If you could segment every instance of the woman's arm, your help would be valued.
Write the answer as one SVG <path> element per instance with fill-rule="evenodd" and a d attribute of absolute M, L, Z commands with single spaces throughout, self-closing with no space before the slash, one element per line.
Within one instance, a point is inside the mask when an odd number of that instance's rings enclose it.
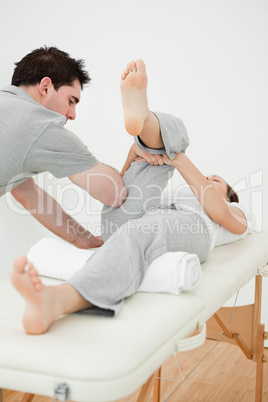
<path fill-rule="evenodd" d="M 164 156 L 165 163 L 172 165 L 176 168 L 188 184 L 194 194 L 210 218 L 217 223 L 218 223 L 231 232 L 236 234 L 240 234 L 244 233 L 247 227 L 247 221 L 242 211 L 238 208 L 234 206 L 228 205 L 217 190 L 215 189 L 213 185 L 196 167 L 184 153 L 177 153 L 175 158 L 171 161 L 168 157 Z"/>

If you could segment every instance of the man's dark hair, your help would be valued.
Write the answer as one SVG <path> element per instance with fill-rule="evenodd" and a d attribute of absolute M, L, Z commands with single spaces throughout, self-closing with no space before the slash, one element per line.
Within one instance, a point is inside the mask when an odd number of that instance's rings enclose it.
<path fill-rule="evenodd" d="M 80 59 L 76 60 L 70 57 L 68 53 L 62 51 L 55 47 L 47 47 L 45 46 L 34 50 L 23 58 L 20 62 L 15 63 L 16 67 L 14 71 L 11 84 L 17 86 L 23 85 L 26 86 L 37 85 L 45 77 L 49 77 L 52 81 L 55 90 L 58 90 L 61 86 L 66 85 L 71 86 L 76 79 L 78 79 L 83 90 L 83 84 L 87 84 L 91 80 L 89 75 L 84 66 L 84 61 Z"/>

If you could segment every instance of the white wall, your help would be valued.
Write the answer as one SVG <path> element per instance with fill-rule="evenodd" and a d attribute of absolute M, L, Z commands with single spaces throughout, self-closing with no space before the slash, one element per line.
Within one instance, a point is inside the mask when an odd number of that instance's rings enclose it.
<path fill-rule="evenodd" d="M 124 131 L 119 89 L 120 75 L 126 63 L 134 58 L 143 58 L 146 62 L 149 79 L 149 97 L 151 109 L 170 112 L 183 118 L 191 139 L 191 144 L 188 154 L 204 173 L 219 174 L 238 189 L 242 203 L 257 216 L 260 229 L 268 229 L 267 199 L 268 195 L 267 161 L 268 129 L 268 75 L 267 43 L 268 39 L 268 4 L 266 0 L 106 0 L 48 0 L 44 2 L 35 1 L 0 0 L 1 67 L 0 88 L 9 85 L 15 62 L 33 49 L 45 45 L 55 45 L 76 57 L 84 58 L 92 78 L 91 86 L 84 90 L 76 121 L 68 124 L 68 128 L 74 131 L 100 160 L 120 169 L 132 140 Z M 9 196 L 0 198 L 0 230 L 1 260 L 0 279 L 9 276 L 13 260 L 18 254 L 25 253 L 30 246 L 49 232 L 22 211 L 19 212 Z M 100 211 L 100 203 L 84 200 L 81 205 L 67 182 L 55 180 L 52 194 L 61 198 L 65 208 L 90 229 L 94 223 L 99 222 L 99 215 L 88 210 Z M 40 184 L 45 180 L 51 184 L 50 174 L 38 178 Z"/>

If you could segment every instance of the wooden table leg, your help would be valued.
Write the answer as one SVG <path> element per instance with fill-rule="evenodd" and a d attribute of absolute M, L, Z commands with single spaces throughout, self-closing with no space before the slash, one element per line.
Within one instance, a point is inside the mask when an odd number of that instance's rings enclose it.
<path fill-rule="evenodd" d="M 161 378 L 160 380 L 161 374 L 161 365 L 158 371 L 156 377 L 160 377 L 155 379 L 154 387 L 153 398 L 153 402 L 160 402 L 160 398 L 161 384 Z"/>
<path fill-rule="evenodd" d="M 143 386 L 140 392 L 138 397 L 137 402 L 146 402 L 148 399 L 151 391 L 155 382 L 156 378 L 157 377 L 158 377 L 159 370 L 157 370 L 148 380 Z M 154 399 L 154 402 L 158 401 L 157 400 Z"/>
<path fill-rule="evenodd" d="M 263 366 L 264 346 L 264 328 L 265 328 L 264 324 L 259 324 L 258 327 L 257 348 L 257 356 L 256 363 L 257 367 L 256 368 L 256 387 L 255 398 L 255 402 L 261 402 L 262 400 L 263 380 Z"/>

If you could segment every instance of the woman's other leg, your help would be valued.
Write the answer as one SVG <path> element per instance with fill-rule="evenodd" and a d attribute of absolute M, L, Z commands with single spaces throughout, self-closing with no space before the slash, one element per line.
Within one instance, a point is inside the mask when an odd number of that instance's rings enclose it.
<path fill-rule="evenodd" d="M 186 215 L 174 209 L 158 209 L 149 211 L 139 219 L 129 221 L 120 228 L 105 243 L 88 261 L 82 269 L 67 282 L 71 285 L 89 302 L 100 307 L 117 311 L 124 298 L 129 296 L 136 292 L 141 284 L 150 263 L 159 256 L 168 251 L 182 251 L 197 254 L 201 262 L 206 259 L 210 249 L 210 237 L 205 224 L 198 214 L 193 213 Z"/>
<path fill-rule="evenodd" d="M 92 305 L 79 294 L 75 288 L 67 284 L 63 284 L 58 286 L 45 286 L 41 281 L 36 270 L 31 263 L 28 263 L 25 256 L 21 256 L 15 260 L 13 270 L 11 277 L 11 281 L 13 285 L 25 300 L 26 305 L 23 317 L 23 324 L 25 331 L 29 334 L 40 334 L 46 332 L 52 323 L 60 316 L 64 314 L 68 314 L 73 312 L 91 307 Z"/>
<path fill-rule="evenodd" d="M 12 276 L 12 283 L 26 301 L 26 307 L 23 319 L 23 324 L 27 333 L 34 334 L 40 334 L 46 332 L 52 323 L 61 315 L 71 313 L 92 307 L 92 305 L 116 311 L 120 309 L 123 299 L 135 293 L 141 284 L 150 263 L 159 256 L 168 251 L 184 251 L 197 254 L 201 262 L 207 257 L 210 249 L 210 239 L 203 221 L 198 214 L 184 215 L 175 210 L 166 210 L 158 209 L 144 215 L 141 219 L 130 221 L 121 227 L 88 261 L 82 269 L 67 282 L 58 286 L 44 286 L 31 263 L 27 272 L 26 267 L 27 262 L 26 257 L 20 257 L 15 261 Z"/>

